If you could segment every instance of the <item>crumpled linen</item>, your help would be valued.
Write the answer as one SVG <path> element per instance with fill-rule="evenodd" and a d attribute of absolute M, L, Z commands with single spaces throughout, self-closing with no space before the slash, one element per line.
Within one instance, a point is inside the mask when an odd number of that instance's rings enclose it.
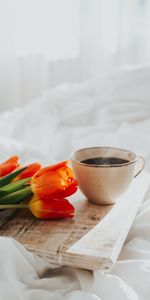
<path fill-rule="evenodd" d="M 115 299 L 120 300 L 138 300 L 136 299 L 148 300 L 150 295 L 150 238 L 148 241 L 150 229 L 149 218 L 150 208 L 150 200 L 146 200 L 143 204 L 137 216 L 118 260 L 113 270 L 108 275 L 98 270 L 93 272 L 85 270 L 76 269 L 68 267 L 57 267 L 46 262 L 24 249 L 24 247 L 12 239 L 0 237 L 0 250 L 1 254 L 0 265 L 0 291 L 1 299 L 47 299 L 65 299 L 74 300 L 87 299 L 92 300 L 104 299 L 111 300 Z"/>
<path fill-rule="evenodd" d="M 70 153 L 77 148 L 96 145 L 111 146 L 127 148 L 133 151 L 140 152 L 145 156 L 147 172 L 150 170 L 150 145 L 149 141 L 150 123 L 150 115 L 149 80 L 150 72 L 147 68 L 140 77 L 138 71 L 112 77 L 99 83 L 99 88 L 95 87 L 93 82 L 85 85 L 64 86 L 48 91 L 40 98 L 22 108 L 18 108 L 12 111 L 5 112 L 0 115 L 0 161 L 13 154 L 19 154 L 23 163 L 37 160 L 47 163 L 51 163 L 61 160 L 70 158 Z M 39 300 L 56 299 L 78 300 L 82 299 L 93 300 L 150 300 L 150 191 L 148 191 L 144 201 L 137 215 L 115 266 L 109 275 L 98 270 L 94 272 L 66 267 L 59 267 L 51 265 L 25 250 L 23 246 L 13 239 L 0 237 L 0 300 L 22 300 L 34 299 Z M 131 88 L 130 82 L 134 83 Z M 106 89 L 110 87 L 110 92 Z"/>

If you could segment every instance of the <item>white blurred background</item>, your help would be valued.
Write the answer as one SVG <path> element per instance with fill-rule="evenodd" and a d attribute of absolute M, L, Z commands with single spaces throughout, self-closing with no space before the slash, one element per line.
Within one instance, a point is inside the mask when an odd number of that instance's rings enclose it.
<path fill-rule="evenodd" d="M 40 96 L 46 90 L 59 84 L 74 83 L 81 83 L 97 76 L 104 76 L 116 69 L 121 68 L 128 68 L 149 65 L 150 61 L 150 0 L 0 0 L 0 110 L 2 111 L 13 107 L 22 105 Z"/>

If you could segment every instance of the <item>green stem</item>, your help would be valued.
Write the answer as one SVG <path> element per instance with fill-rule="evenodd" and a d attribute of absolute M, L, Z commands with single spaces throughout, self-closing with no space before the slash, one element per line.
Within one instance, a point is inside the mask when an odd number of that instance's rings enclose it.
<path fill-rule="evenodd" d="M 0 210 L 3 209 L 13 209 L 24 208 L 28 208 L 28 204 L 7 204 L 9 205 L 5 204 L 7 205 L 0 205 Z"/>

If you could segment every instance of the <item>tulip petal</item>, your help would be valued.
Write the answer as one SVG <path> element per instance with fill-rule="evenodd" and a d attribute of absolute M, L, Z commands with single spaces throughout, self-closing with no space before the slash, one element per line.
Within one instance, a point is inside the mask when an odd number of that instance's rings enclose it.
<path fill-rule="evenodd" d="M 53 219 L 72 218 L 74 215 L 74 208 L 71 204 L 67 199 L 54 199 L 51 201 L 44 201 L 40 199 L 35 196 L 33 196 L 29 203 L 28 203 L 30 211 L 32 212 L 34 216 L 40 219 Z"/>
<path fill-rule="evenodd" d="M 28 165 L 25 170 L 18 175 L 14 180 L 15 181 L 22 179 L 29 178 L 27 177 L 32 177 L 35 173 L 41 169 L 41 164 L 39 163 L 33 163 L 29 165 Z"/>
<path fill-rule="evenodd" d="M 77 191 L 78 187 L 78 183 L 77 180 L 73 179 L 72 182 L 72 184 L 67 187 L 62 193 L 61 191 L 61 196 L 63 197 L 67 197 L 73 194 Z"/>
<path fill-rule="evenodd" d="M 0 164 L 0 177 L 6 176 L 7 175 L 16 169 L 16 168 L 20 166 L 19 161 L 19 157 L 17 156 L 13 156 L 11 157 L 7 160 Z"/>
<path fill-rule="evenodd" d="M 55 165 L 43 168 L 32 177 L 31 184 L 32 190 L 35 195 L 39 198 L 45 200 L 49 200 L 54 198 L 61 199 L 59 198 L 64 198 L 73 194 L 77 190 L 78 186 L 78 184 L 74 177 L 73 171 L 72 170 L 68 165 L 68 161 L 65 161 Z"/>
<path fill-rule="evenodd" d="M 50 172 L 48 171 L 54 172 L 56 171 L 57 173 L 60 168 L 60 171 L 63 167 L 64 168 L 68 167 L 68 161 L 62 161 L 64 162 L 60 162 L 56 164 L 42 168 L 38 173 L 37 175 L 36 173 L 36 177 L 39 177 L 45 173 Z"/>

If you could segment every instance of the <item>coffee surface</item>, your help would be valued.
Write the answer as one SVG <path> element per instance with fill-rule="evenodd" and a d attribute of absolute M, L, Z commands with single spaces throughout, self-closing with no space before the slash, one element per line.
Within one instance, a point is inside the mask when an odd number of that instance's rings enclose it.
<path fill-rule="evenodd" d="M 84 159 L 86 160 L 81 160 L 82 163 L 93 165 L 112 165 L 123 164 L 129 162 L 128 160 L 120 158 L 114 157 L 93 157 L 95 158 Z"/>

